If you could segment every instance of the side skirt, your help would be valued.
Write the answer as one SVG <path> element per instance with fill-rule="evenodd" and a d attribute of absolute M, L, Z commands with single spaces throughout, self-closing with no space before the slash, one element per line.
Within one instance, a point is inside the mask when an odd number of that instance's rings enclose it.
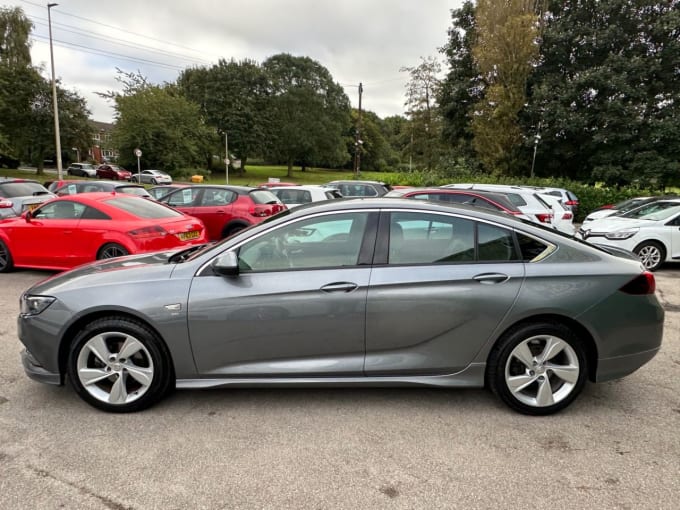
<path fill-rule="evenodd" d="M 321 387 L 325 386 L 336 387 L 384 387 L 417 386 L 465 388 L 480 388 L 484 386 L 486 363 L 473 363 L 461 371 L 454 374 L 431 376 L 357 377 L 318 377 L 302 378 L 288 377 L 262 378 L 258 377 L 187 379 L 177 379 L 176 384 L 176 389 L 193 389 L 216 388 L 232 386 L 239 387 Z"/>

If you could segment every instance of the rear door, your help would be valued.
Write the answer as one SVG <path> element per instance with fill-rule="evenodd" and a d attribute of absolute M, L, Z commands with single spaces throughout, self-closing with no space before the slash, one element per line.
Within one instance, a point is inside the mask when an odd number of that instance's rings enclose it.
<path fill-rule="evenodd" d="M 506 228 L 455 215 L 410 211 L 383 213 L 377 246 L 389 246 L 376 252 L 376 264 L 372 273 L 367 302 L 365 375 L 370 376 L 416 374 L 447 374 L 456 372 L 467 366 L 510 309 L 518 293 L 524 277 L 524 266 L 516 252 L 513 234 Z"/>

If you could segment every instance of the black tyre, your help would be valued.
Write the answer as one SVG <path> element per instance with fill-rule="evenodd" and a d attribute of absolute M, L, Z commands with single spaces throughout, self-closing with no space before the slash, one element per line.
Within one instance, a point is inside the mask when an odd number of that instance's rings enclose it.
<path fill-rule="evenodd" d="M 101 247 L 97 254 L 97 260 L 107 259 L 119 257 L 128 255 L 129 253 L 127 249 L 120 245 L 115 243 L 108 243 Z"/>
<path fill-rule="evenodd" d="M 521 413 L 531 415 L 548 415 L 566 408 L 578 395 L 582 390 L 588 373 L 586 350 L 583 341 L 570 329 L 561 323 L 540 322 L 521 325 L 511 330 L 500 340 L 491 353 L 487 365 L 486 384 L 509 407 Z"/>
<path fill-rule="evenodd" d="M 150 329 L 143 324 L 133 319 L 118 317 L 108 317 L 95 320 L 78 333 L 71 346 L 68 358 L 68 375 L 72 385 L 80 397 L 90 405 L 108 412 L 133 412 L 142 410 L 154 404 L 171 390 L 174 377 L 170 359 L 162 343 Z"/>
<path fill-rule="evenodd" d="M 13 264 L 13 260 L 10 252 L 8 248 L 4 242 L 0 239 L 0 273 L 8 272 L 12 271 L 14 267 Z"/>
<path fill-rule="evenodd" d="M 654 241 L 645 241 L 637 246 L 633 251 L 640 259 L 645 268 L 650 271 L 655 271 L 664 263 L 666 256 L 666 251 L 664 247 L 661 243 Z"/>
<path fill-rule="evenodd" d="M 247 228 L 245 225 L 240 224 L 236 224 L 225 228 L 223 232 L 222 237 L 223 238 L 229 237 Z"/>

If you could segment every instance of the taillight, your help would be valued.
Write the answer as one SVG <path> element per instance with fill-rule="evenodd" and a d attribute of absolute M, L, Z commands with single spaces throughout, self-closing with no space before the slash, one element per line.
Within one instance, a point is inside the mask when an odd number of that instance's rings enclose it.
<path fill-rule="evenodd" d="M 13 203 L 11 201 L 7 200 L 0 199 L 0 208 L 4 208 L 3 209 L 7 208 L 11 208 L 13 207 Z"/>
<path fill-rule="evenodd" d="M 266 205 L 258 204 L 250 208 L 250 214 L 255 217 L 265 217 L 273 215 L 272 207 Z"/>
<path fill-rule="evenodd" d="M 153 226 L 145 227 L 138 229 L 133 230 L 128 232 L 128 235 L 138 238 L 147 238 L 162 237 L 167 235 L 167 231 L 163 227 L 156 225 Z"/>
<path fill-rule="evenodd" d="M 573 218 L 573 214 L 570 212 L 565 212 L 563 215 L 562 219 L 565 220 L 570 220 Z"/>
<path fill-rule="evenodd" d="M 550 224 L 552 221 L 553 215 L 549 213 L 538 213 L 540 214 L 536 214 L 536 216 L 539 221 L 539 222 L 546 223 Z"/>
<path fill-rule="evenodd" d="M 644 295 L 653 294 L 656 288 L 654 275 L 651 272 L 645 271 L 620 288 L 621 291 L 627 294 L 636 295 Z"/>
<path fill-rule="evenodd" d="M 578 200 L 569 200 L 565 202 L 566 205 L 571 206 L 578 206 L 579 202 Z"/>

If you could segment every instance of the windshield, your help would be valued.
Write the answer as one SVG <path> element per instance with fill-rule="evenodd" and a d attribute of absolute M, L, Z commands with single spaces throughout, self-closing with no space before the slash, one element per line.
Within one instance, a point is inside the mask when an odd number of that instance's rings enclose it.
<path fill-rule="evenodd" d="M 622 218 L 638 219 L 653 221 L 660 221 L 665 219 L 680 211 L 680 202 L 669 202 L 657 201 L 632 210 L 627 213 L 620 215 Z"/>

